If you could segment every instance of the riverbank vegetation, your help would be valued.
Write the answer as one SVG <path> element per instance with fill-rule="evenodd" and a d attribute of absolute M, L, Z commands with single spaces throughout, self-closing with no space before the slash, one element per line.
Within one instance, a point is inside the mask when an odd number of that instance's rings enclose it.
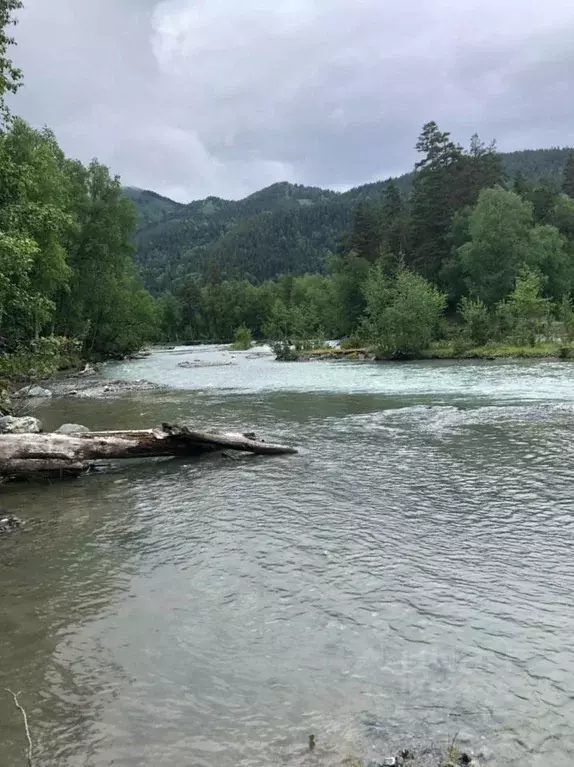
<path fill-rule="evenodd" d="M 77 364 L 81 358 L 122 355 L 136 349 L 156 332 L 156 308 L 154 300 L 144 288 L 133 261 L 136 212 L 133 204 L 125 198 L 119 179 L 95 160 L 86 166 L 65 156 L 49 128 L 37 130 L 9 112 L 6 97 L 16 93 L 22 81 L 22 75 L 9 57 L 14 40 L 9 33 L 21 4 L 19 0 L 5 0 L 0 11 L 0 376 L 3 380 L 41 378 L 61 367 Z"/>
<path fill-rule="evenodd" d="M 189 275 L 179 281 L 173 293 L 164 293 L 158 300 L 161 334 L 165 340 L 218 339 L 231 342 L 238 327 L 249 328 L 254 338 L 274 340 L 280 359 L 292 359 L 309 346 L 321 346 L 325 338 L 344 338 L 348 344 L 382 358 L 538 356 L 570 356 L 574 332 L 574 197 L 574 154 L 569 157 L 559 181 L 544 180 L 531 184 L 521 173 L 509 182 L 494 144 L 485 145 L 475 135 L 465 151 L 434 123 L 425 124 L 417 145 L 421 158 L 414 170 L 411 196 L 405 197 L 393 180 L 386 184 L 379 199 L 358 205 L 351 230 L 341 238 L 336 252 L 325 254 L 322 273 L 283 276 L 260 283 L 243 279 L 224 279 L 215 264 L 206 276 Z"/>

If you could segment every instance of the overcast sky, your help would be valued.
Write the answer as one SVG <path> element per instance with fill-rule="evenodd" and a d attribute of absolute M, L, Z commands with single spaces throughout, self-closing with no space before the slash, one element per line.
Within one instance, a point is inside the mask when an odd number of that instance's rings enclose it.
<path fill-rule="evenodd" d="M 122 176 L 124 184 L 145 187 L 184 201 L 212 195 L 236 198 L 281 179 L 341 189 L 409 170 L 414 159 L 413 147 L 423 122 L 434 119 L 464 144 L 475 129 L 486 141 L 496 137 L 502 150 L 574 144 L 574 0 L 285 0 L 26 0 L 16 33 L 19 43 L 15 58 L 24 71 L 25 83 L 12 108 L 35 125 L 50 125 L 67 153 L 86 161 L 95 155 Z"/>

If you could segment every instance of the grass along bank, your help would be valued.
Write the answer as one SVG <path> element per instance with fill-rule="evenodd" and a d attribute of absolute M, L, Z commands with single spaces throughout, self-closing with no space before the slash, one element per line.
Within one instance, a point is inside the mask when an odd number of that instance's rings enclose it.
<path fill-rule="evenodd" d="M 574 344 L 548 341 L 533 345 L 491 344 L 466 348 L 462 348 L 452 343 L 436 343 L 427 349 L 415 354 L 397 356 L 389 353 L 383 353 L 371 347 L 359 347 L 350 349 L 325 347 L 298 351 L 292 348 L 287 356 L 277 352 L 277 359 L 285 361 L 314 361 L 318 360 L 347 361 L 359 361 L 363 360 L 395 362 L 411 360 L 462 360 L 537 359 L 574 360 Z"/>

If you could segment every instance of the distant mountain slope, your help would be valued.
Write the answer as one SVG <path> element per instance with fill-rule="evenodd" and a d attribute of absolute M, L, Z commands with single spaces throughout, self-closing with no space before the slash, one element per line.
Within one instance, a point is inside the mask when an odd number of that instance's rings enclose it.
<path fill-rule="evenodd" d="M 549 149 L 525 150 L 502 154 L 505 171 L 510 179 L 514 178 L 520 171 L 530 182 L 538 182 L 545 179 L 555 184 L 560 185 L 567 157 L 571 148 L 551 148 Z"/>
<path fill-rule="evenodd" d="M 136 205 L 138 212 L 138 227 L 141 228 L 148 225 L 164 222 L 170 217 L 186 206 L 158 194 L 152 191 L 131 187 L 124 187 L 123 191 L 125 196 L 132 200 Z"/>
<path fill-rule="evenodd" d="M 387 181 L 379 181 L 354 188 L 344 193 L 281 182 L 259 191 L 237 202 L 214 197 L 184 205 L 146 190 L 126 188 L 125 193 L 136 204 L 139 215 L 139 228 L 136 236 L 137 260 L 142 267 L 147 286 L 155 293 L 172 288 L 179 279 L 189 273 L 203 273 L 215 263 L 223 275 L 244 276 L 259 282 L 282 273 L 299 273 L 321 270 L 325 252 L 334 249 L 341 234 L 349 228 L 354 209 L 361 200 L 380 198 Z M 544 178 L 559 185 L 569 148 L 519 151 L 501 155 L 509 182 L 520 172 L 531 182 L 537 182 Z M 406 174 L 395 180 L 403 194 L 409 195 L 413 174 Z"/>
<path fill-rule="evenodd" d="M 159 211 L 154 221 L 140 227 L 136 235 L 137 261 L 141 264 L 148 287 L 155 292 L 171 288 L 176 280 L 191 272 L 203 273 L 211 261 L 217 263 L 223 273 L 248 273 L 254 279 L 262 280 L 277 273 L 273 264 L 280 264 L 283 271 L 306 271 L 320 268 L 320 250 L 332 242 L 321 232 L 313 232 L 305 222 L 313 220 L 315 209 L 324 209 L 320 228 L 324 226 L 323 220 L 329 217 L 330 206 L 339 199 L 340 195 L 332 191 L 280 182 L 238 201 L 229 201 L 213 197 L 175 208 L 161 220 Z M 340 223 L 343 231 L 349 223 L 346 219 Z M 161 210 L 166 209 L 162 201 Z"/>

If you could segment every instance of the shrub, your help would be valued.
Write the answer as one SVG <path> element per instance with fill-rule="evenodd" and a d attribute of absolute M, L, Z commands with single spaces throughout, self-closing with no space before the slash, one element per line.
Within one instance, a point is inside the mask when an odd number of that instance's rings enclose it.
<path fill-rule="evenodd" d="M 51 336 L 42 338 L 19 347 L 12 353 L 0 355 L 0 374 L 13 379 L 35 381 L 51 377 L 59 370 L 69 368 L 80 363 L 81 342 L 68 338 Z"/>
<path fill-rule="evenodd" d="M 481 299 L 463 297 L 459 305 L 459 312 L 464 325 L 463 331 L 465 338 L 477 346 L 484 346 L 492 336 L 492 322 L 487 307 Z"/>
<path fill-rule="evenodd" d="M 247 350 L 251 348 L 253 340 L 251 330 L 245 326 L 241 326 L 236 329 L 234 336 L 234 341 L 230 348 L 238 351 L 243 350 Z"/>
<path fill-rule="evenodd" d="M 440 292 L 422 277 L 404 268 L 399 271 L 395 280 L 390 280 L 378 264 L 371 272 L 365 288 L 367 304 L 365 327 L 372 341 L 379 349 L 381 354 L 395 358 L 407 358 L 415 356 L 430 347 L 431 343 L 435 338 L 446 303 L 446 295 Z"/>
<path fill-rule="evenodd" d="M 513 335 L 516 341 L 521 344 L 535 345 L 539 336 L 547 329 L 549 320 L 550 306 L 549 300 L 541 297 L 541 277 L 535 272 L 523 267 L 516 280 L 515 287 L 509 298 L 510 310 L 514 320 Z"/>
<path fill-rule="evenodd" d="M 272 349 L 276 356 L 276 360 L 281 361 L 296 361 L 299 355 L 295 348 L 292 347 L 289 341 L 278 341 L 272 345 Z"/>
<path fill-rule="evenodd" d="M 340 347 L 343 350 L 350 350 L 355 349 L 362 348 L 365 344 L 364 340 L 357 334 L 352 334 L 352 335 L 341 340 Z"/>
<path fill-rule="evenodd" d="M 568 295 L 564 295 L 558 309 L 559 319 L 562 324 L 562 329 L 561 336 L 563 341 L 570 341 L 574 340 L 574 311 L 572 303 L 572 299 Z"/>

